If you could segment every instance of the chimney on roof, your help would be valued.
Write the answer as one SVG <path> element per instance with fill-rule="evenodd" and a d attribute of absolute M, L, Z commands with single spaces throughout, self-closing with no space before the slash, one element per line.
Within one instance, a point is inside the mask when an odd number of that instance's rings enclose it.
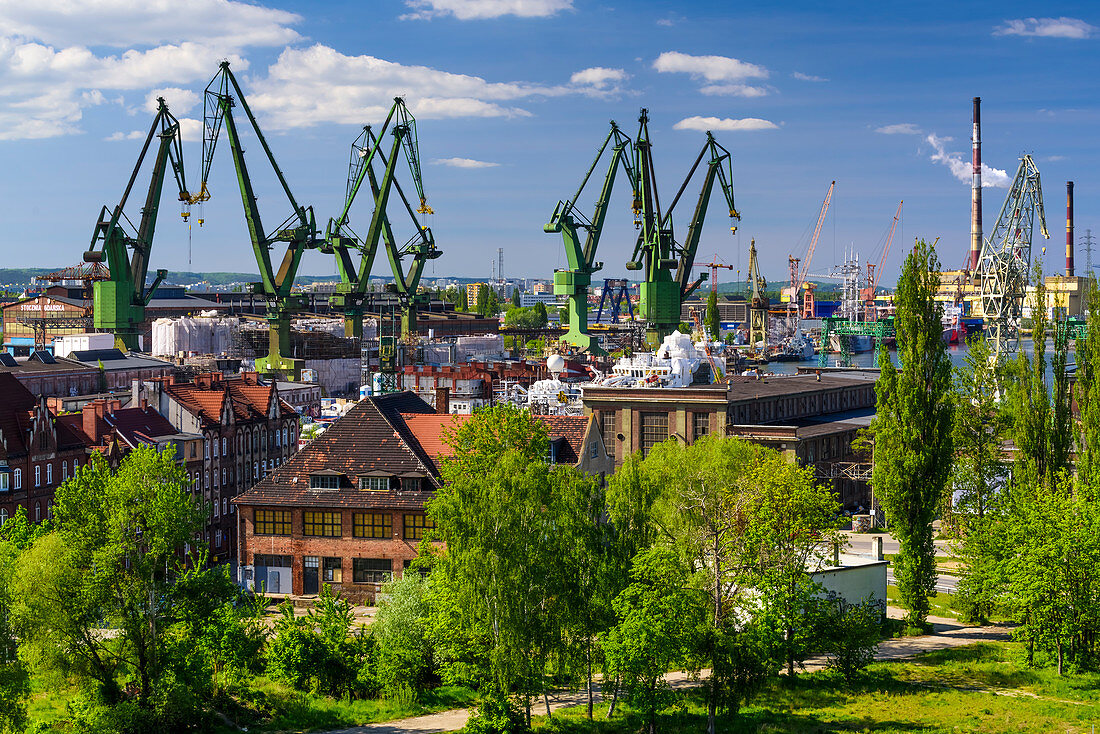
<path fill-rule="evenodd" d="M 439 414 L 445 415 L 449 414 L 449 403 L 450 387 L 437 387 L 435 390 L 435 403 L 436 413 Z"/>
<path fill-rule="evenodd" d="M 82 429 L 85 434 L 90 437 L 93 443 L 98 443 L 99 439 L 98 428 L 98 419 L 103 416 L 105 407 L 105 401 L 98 400 L 94 400 L 85 404 L 82 408 Z"/>

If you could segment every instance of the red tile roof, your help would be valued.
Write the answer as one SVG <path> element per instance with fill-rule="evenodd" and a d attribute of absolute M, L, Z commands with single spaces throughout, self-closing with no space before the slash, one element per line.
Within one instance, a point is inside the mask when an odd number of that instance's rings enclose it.
<path fill-rule="evenodd" d="M 7 456 L 22 456 L 28 452 L 27 444 L 33 424 L 33 415 L 39 400 L 11 373 L 0 373 L 0 425 Z M 60 419 L 55 419 L 55 426 L 58 450 L 64 450 L 86 445 L 81 435 L 74 431 Z"/>
<path fill-rule="evenodd" d="M 257 419 L 265 421 L 276 389 L 273 385 L 261 385 L 246 376 L 215 380 L 211 381 L 174 383 L 166 380 L 163 384 L 163 389 L 188 410 L 202 419 L 204 425 L 220 425 L 224 405 L 228 399 L 236 421 L 240 422 Z M 280 399 L 280 416 L 286 416 L 295 412 L 292 406 Z"/>
<path fill-rule="evenodd" d="M 90 436 L 84 429 L 82 412 L 59 417 L 58 421 L 89 445 L 100 444 L 104 436 L 116 430 L 130 446 L 135 446 L 142 442 L 142 437 L 151 438 L 173 435 L 180 433 L 168 420 L 151 408 L 131 407 L 110 412 L 103 416 L 96 416 L 96 436 Z"/>

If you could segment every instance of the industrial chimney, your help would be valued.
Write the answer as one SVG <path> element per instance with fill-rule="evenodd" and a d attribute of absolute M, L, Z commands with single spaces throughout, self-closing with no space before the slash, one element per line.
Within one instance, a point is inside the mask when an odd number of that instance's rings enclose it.
<path fill-rule="evenodd" d="M 973 97 L 972 155 L 972 208 L 971 241 L 969 267 L 971 273 L 977 273 L 982 245 L 982 197 L 981 168 L 980 97 Z"/>
<path fill-rule="evenodd" d="M 1074 183 L 1068 180 L 1066 184 L 1067 194 L 1066 225 L 1066 277 L 1073 277 L 1074 273 L 1074 228 L 1073 195 Z"/>

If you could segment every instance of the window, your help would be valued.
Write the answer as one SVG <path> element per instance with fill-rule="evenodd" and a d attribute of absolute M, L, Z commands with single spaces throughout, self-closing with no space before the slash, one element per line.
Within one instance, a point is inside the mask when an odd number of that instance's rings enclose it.
<path fill-rule="evenodd" d="M 192 441 L 191 440 L 190 444 L 190 458 L 197 458 L 197 447 L 196 442 Z"/>
<path fill-rule="evenodd" d="M 216 437 L 213 441 L 213 452 L 212 454 L 214 458 L 217 458 L 219 454 L 218 451 L 219 445 Z"/>
<path fill-rule="evenodd" d="M 216 468 L 213 473 L 213 486 L 216 487 L 218 486 L 218 472 Z"/>
<path fill-rule="evenodd" d="M 420 478 L 414 477 L 401 478 L 401 489 L 404 491 L 419 491 L 421 482 Z"/>
<path fill-rule="evenodd" d="M 35 487 L 41 487 L 41 466 L 37 465 L 35 467 Z"/>
<path fill-rule="evenodd" d="M 613 446 L 616 439 L 616 413 L 611 411 L 606 411 L 600 413 L 600 429 L 606 446 Z"/>
<path fill-rule="evenodd" d="M 216 518 L 220 516 L 220 506 L 216 499 L 213 504 L 213 516 Z"/>
<path fill-rule="evenodd" d="M 203 489 L 210 489 L 210 475 L 208 470 L 204 476 L 204 480 Z"/>
<path fill-rule="evenodd" d="M 330 474 L 322 475 L 310 475 L 310 489 L 338 489 L 340 484 L 338 475 Z"/>
<path fill-rule="evenodd" d="M 204 443 L 204 459 L 210 459 L 210 441 L 208 438 Z"/>
<path fill-rule="evenodd" d="M 222 539 L 223 535 L 222 530 L 219 529 L 215 531 L 216 547 L 221 548 L 223 543 Z"/>
<path fill-rule="evenodd" d="M 598 457 L 598 443 L 594 441 L 590 443 L 590 457 L 594 459 Z"/>
<path fill-rule="evenodd" d="M 256 509 L 254 513 L 254 533 L 258 535 L 284 535 L 289 536 L 291 532 L 291 511 L 265 510 Z"/>
<path fill-rule="evenodd" d="M 327 557 L 322 559 L 322 577 L 323 581 L 331 583 L 342 583 L 342 558 L 329 558 Z"/>
<path fill-rule="evenodd" d="M 307 536 L 332 537 L 342 537 L 342 531 L 341 512 L 304 511 L 303 516 L 303 534 Z"/>
<path fill-rule="evenodd" d="M 5 492 L 9 491 L 9 475 L 5 470 L 0 473 L 0 492 Z"/>
<path fill-rule="evenodd" d="M 224 436 L 221 440 L 222 444 L 222 452 L 223 456 L 227 456 L 228 455 L 227 448 L 227 440 Z"/>
<path fill-rule="evenodd" d="M 697 440 L 710 432 L 710 414 L 697 412 L 692 414 L 693 428 L 693 440 Z"/>
<path fill-rule="evenodd" d="M 362 538 L 387 538 L 392 537 L 392 515 L 380 513 L 353 513 L 353 537 Z"/>
<path fill-rule="evenodd" d="M 221 471 L 221 482 L 223 486 L 226 484 L 226 474 L 227 472 L 226 468 L 222 468 Z"/>
<path fill-rule="evenodd" d="M 253 462 L 253 477 L 254 479 L 258 479 L 259 475 L 258 462 Z"/>
<path fill-rule="evenodd" d="M 21 469 L 16 468 L 13 473 L 13 490 L 21 490 Z"/>
<path fill-rule="evenodd" d="M 62 461 L 61 465 L 62 469 L 62 482 L 66 481 L 68 478 L 68 465 L 66 462 Z"/>
<path fill-rule="evenodd" d="M 389 489 L 389 477 L 360 476 L 359 479 L 359 489 L 370 491 L 385 491 Z"/>
<path fill-rule="evenodd" d="M 642 412 L 641 417 L 642 430 L 641 441 L 641 447 L 643 455 L 647 455 L 652 448 L 668 439 L 668 414 L 664 412 Z"/>
<path fill-rule="evenodd" d="M 383 583 L 389 580 L 392 575 L 392 559 L 373 559 L 353 558 L 353 582 L 358 583 Z"/>
<path fill-rule="evenodd" d="M 41 522 L 41 505 L 38 501 L 35 504 L 35 512 L 34 514 L 35 522 Z"/>
<path fill-rule="evenodd" d="M 254 554 L 253 565 L 263 567 L 292 567 L 291 556 L 268 554 L 258 554 Z"/>
<path fill-rule="evenodd" d="M 8 518 L 8 512 L 6 508 L 0 508 L 0 527 L 2 527 L 6 522 Z"/>
<path fill-rule="evenodd" d="M 227 498 L 222 498 L 221 503 L 221 510 L 223 515 L 227 514 Z"/>
<path fill-rule="evenodd" d="M 436 528 L 436 523 L 431 519 L 422 514 L 404 514 L 403 538 L 407 540 L 418 540 L 424 537 L 425 530 Z"/>
<path fill-rule="evenodd" d="M 274 435 L 275 444 L 276 448 L 281 447 L 281 432 L 277 430 Z"/>
<path fill-rule="evenodd" d="M 77 459 L 73 459 L 73 476 L 76 477 L 78 472 L 78 463 Z"/>

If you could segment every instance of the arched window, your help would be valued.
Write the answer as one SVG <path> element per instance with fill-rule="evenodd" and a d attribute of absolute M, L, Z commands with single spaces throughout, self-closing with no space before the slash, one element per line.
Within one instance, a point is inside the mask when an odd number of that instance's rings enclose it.
<path fill-rule="evenodd" d="M 16 491 L 21 489 L 21 469 L 18 468 L 14 470 L 13 477 L 13 487 Z"/>
<path fill-rule="evenodd" d="M 68 464 L 64 461 L 62 461 L 62 482 L 66 481 L 68 478 Z"/>
<path fill-rule="evenodd" d="M 35 506 L 35 522 L 41 522 L 41 503 L 36 501 Z"/>
<path fill-rule="evenodd" d="M 213 438 L 213 457 L 216 458 L 219 456 L 218 450 L 219 447 L 217 438 Z"/>
<path fill-rule="evenodd" d="M 79 464 L 77 459 L 73 459 L 73 476 L 75 477 L 77 476 Z"/>
<path fill-rule="evenodd" d="M 259 466 L 258 462 L 254 462 L 253 465 L 253 477 L 254 479 L 258 479 L 259 475 Z"/>
<path fill-rule="evenodd" d="M 222 440 L 222 452 L 223 456 L 227 455 L 227 438 L 223 437 Z"/>
<path fill-rule="evenodd" d="M 41 466 L 36 464 L 35 469 L 35 487 L 41 487 Z"/>

